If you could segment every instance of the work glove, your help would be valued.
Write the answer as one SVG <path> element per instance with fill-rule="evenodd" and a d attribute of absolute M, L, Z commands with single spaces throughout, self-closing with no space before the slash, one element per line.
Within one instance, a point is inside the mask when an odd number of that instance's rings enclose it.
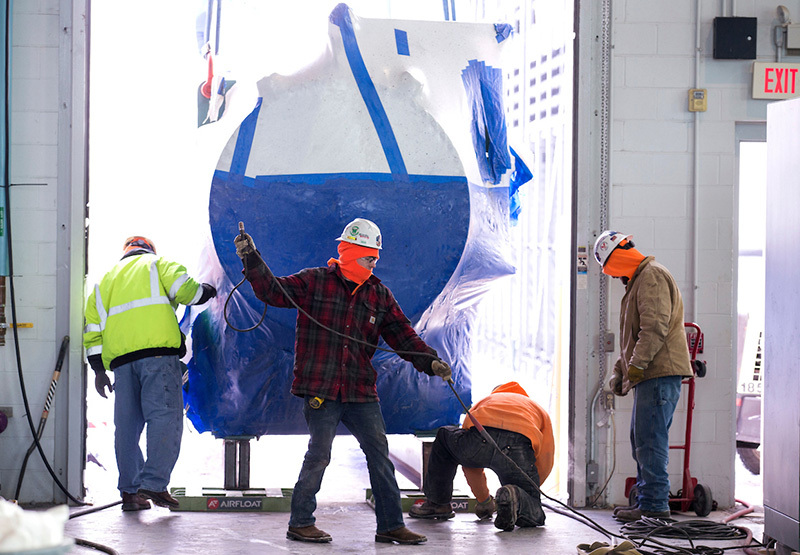
<path fill-rule="evenodd" d="M 216 297 L 217 293 L 217 292 L 216 288 L 212 285 L 207 283 L 202 283 L 202 287 L 204 291 L 203 295 L 208 297 L 208 299 Z"/>
<path fill-rule="evenodd" d="M 475 511 L 476 516 L 481 520 L 486 520 L 491 519 L 496 509 L 496 505 L 493 497 L 490 495 L 488 499 L 482 502 L 479 502 L 476 504 Z"/>
<path fill-rule="evenodd" d="M 631 364 L 628 369 L 628 377 L 632 384 L 638 383 L 644 380 L 644 369 L 635 365 Z"/>
<path fill-rule="evenodd" d="M 635 544 L 627 540 L 618 545 L 610 546 L 605 542 L 595 542 L 591 544 L 578 544 L 577 547 L 579 555 L 642 555 L 640 551 L 637 550 Z"/>
<path fill-rule="evenodd" d="M 96 390 L 103 398 L 107 398 L 105 391 L 106 387 L 108 389 L 109 393 L 113 392 L 113 387 L 107 374 L 105 370 L 101 371 L 95 371 L 95 386 Z"/>
<path fill-rule="evenodd" d="M 201 305 L 213 298 L 217 296 L 217 290 L 213 285 L 206 283 L 201 283 L 202 293 L 196 304 Z"/>
<path fill-rule="evenodd" d="M 243 232 L 235 237 L 234 241 L 236 248 L 237 255 L 243 260 L 249 255 L 255 253 L 256 249 L 253 239 L 249 234 Z"/>
<path fill-rule="evenodd" d="M 434 375 L 441 377 L 443 381 L 447 382 L 451 380 L 452 376 L 452 372 L 450 366 L 445 362 L 440 359 L 435 359 L 431 364 L 431 369 Z"/>
<path fill-rule="evenodd" d="M 620 375 L 615 372 L 612 376 L 609 382 L 609 387 L 614 394 L 618 396 L 624 396 L 622 389 L 622 379 L 621 375 Z"/>

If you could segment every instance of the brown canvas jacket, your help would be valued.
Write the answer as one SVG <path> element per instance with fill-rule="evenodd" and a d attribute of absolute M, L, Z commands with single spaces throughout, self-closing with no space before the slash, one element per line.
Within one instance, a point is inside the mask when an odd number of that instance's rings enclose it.
<path fill-rule="evenodd" d="M 633 387 L 644 380 L 675 375 L 688 377 L 693 376 L 684 325 L 684 311 L 682 297 L 676 282 L 668 270 L 649 256 L 643 260 L 627 285 L 626 292 L 621 301 L 620 322 L 620 355 L 614 366 L 614 379 L 620 380 L 622 396 Z"/>

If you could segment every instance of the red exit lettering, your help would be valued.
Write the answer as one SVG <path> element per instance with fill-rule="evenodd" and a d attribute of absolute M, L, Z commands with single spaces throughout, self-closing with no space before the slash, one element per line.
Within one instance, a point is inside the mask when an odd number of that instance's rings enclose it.
<path fill-rule="evenodd" d="M 795 94 L 796 90 L 796 76 L 799 69 L 793 68 L 769 68 L 765 68 L 764 92 L 775 94 Z"/>

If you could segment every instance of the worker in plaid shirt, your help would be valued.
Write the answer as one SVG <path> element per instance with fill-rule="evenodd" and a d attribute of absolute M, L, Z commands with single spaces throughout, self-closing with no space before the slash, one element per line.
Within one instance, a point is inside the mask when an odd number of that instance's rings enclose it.
<path fill-rule="evenodd" d="M 338 424 L 342 422 L 357 439 L 367 459 L 377 521 L 376 542 L 410 544 L 425 543 L 426 537 L 408 530 L 404 524 L 399 490 L 388 454 L 388 445 L 376 387 L 376 372 L 370 362 L 380 337 L 419 371 L 450 381 L 451 368 L 416 334 L 388 288 L 372 273 L 383 247 L 379 227 L 367 219 L 358 218 L 346 226 L 338 240 L 339 259 L 330 258 L 326 267 L 310 268 L 286 277 L 275 277 L 260 256 L 251 237 L 243 232 L 235 238 L 237 253 L 243 260 L 246 275 L 257 297 L 269 305 L 288 308 L 299 306 L 296 328 L 294 377 L 291 392 L 304 399 L 303 413 L 309 429 L 310 441 L 293 495 L 287 539 L 320 543 L 331 541 L 331 536 L 315 526 L 316 496 L 330 458 L 331 448 Z"/>

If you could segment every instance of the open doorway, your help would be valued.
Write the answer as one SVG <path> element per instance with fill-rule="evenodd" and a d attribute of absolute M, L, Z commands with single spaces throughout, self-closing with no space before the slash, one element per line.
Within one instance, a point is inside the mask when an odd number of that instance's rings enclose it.
<path fill-rule="evenodd" d="M 160 254 L 186 265 L 191 275 L 198 276 L 208 224 L 200 214 L 206 214 L 210 179 L 222 147 L 233 129 L 221 134 L 223 140 L 211 139 L 205 129 L 197 129 L 197 92 L 206 71 L 195 40 L 194 13 L 183 4 L 169 5 L 152 1 L 138 4 L 136 11 L 102 3 L 92 5 L 91 123 L 89 213 L 89 266 L 86 286 L 91 286 L 118 260 L 124 238 L 134 233 L 156 237 Z M 537 378 L 566 361 L 568 318 L 565 279 L 549 279 L 546 290 L 533 284 L 554 267 L 569 268 L 568 248 L 553 242 L 552 236 L 569 238 L 569 174 L 571 115 L 571 52 L 560 41 L 537 46 L 548 55 L 535 51 L 512 74 L 516 93 L 520 83 L 535 83 L 538 89 L 523 86 L 516 99 L 507 106 L 514 132 L 521 140 L 512 145 L 519 149 L 529 147 L 536 164 L 537 187 L 521 192 L 522 214 L 518 229 L 520 257 L 528 261 L 523 277 L 506 291 L 505 305 L 516 309 L 512 317 L 500 314 L 505 326 L 519 332 L 522 342 L 504 331 L 501 347 L 513 351 L 515 364 Z M 116 498 L 116 468 L 113 447 L 113 399 L 103 400 L 89 386 L 87 414 L 88 418 L 86 484 L 90 500 L 99 502 Z M 298 471 L 307 440 L 301 436 L 271 436 L 252 443 L 252 484 L 267 487 L 291 487 Z M 223 479 L 223 440 L 195 432 L 187 421 L 181 455 L 173 475 L 173 486 L 199 482 L 204 486 L 219 486 Z M 297 14 L 282 14 L 261 20 L 270 30 L 254 28 L 257 17 L 244 22 L 243 36 L 251 35 L 263 44 L 257 65 L 258 77 L 274 72 L 291 72 L 285 60 L 302 31 L 284 22 L 298 20 Z M 425 13 L 410 13 L 405 2 L 379 4 L 366 1 L 348 3 L 363 17 L 437 19 L 426 2 Z M 567 400 L 565 376 L 553 373 L 545 398 L 558 413 L 557 421 L 566 422 Z M 529 2 L 514 28 L 537 22 Z M 349 437 L 334 442 L 363 462 Z M 511 295 L 534 299 L 534 311 L 512 299 Z M 571 14 L 565 14 L 560 28 L 571 38 Z M 217 60 L 234 63 L 231 42 Z M 315 9 L 329 12 L 337 2 L 314 2 Z M 547 232 L 534 243 L 524 243 L 538 227 Z M 557 431 L 562 453 L 566 453 L 566 428 Z M 306 6 L 300 18 L 304 23 L 312 20 Z M 172 185 L 177 182 L 191 184 L 190 192 Z M 538 26 L 546 27 L 544 14 L 538 11 Z M 132 49 L 130 36 L 143 36 Z M 254 9 L 267 3 L 242 2 Z M 516 317 L 517 313 L 527 316 L 522 327 Z M 527 126 L 528 133 L 522 133 L 523 122 L 539 122 Z M 269 469 L 254 464 L 269 459 Z M 538 213 L 542 205 L 551 208 L 547 213 Z M 527 315 L 533 313 L 543 315 L 537 321 Z M 559 468 L 566 473 L 566 456 Z"/>
<path fill-rule="evenodd" d="M 737 126 L 738 174 L 738 253 L 736 299 L 738 318 L 737 334 L 736 463 L 735 497 L 750 504 L 761 505 L 763 500 L 761 473 L 761 399 L 763 383 L 762 344 L 764 327 L 765 279 L 766 181 L 767 148 L 764 124 Z"/>

